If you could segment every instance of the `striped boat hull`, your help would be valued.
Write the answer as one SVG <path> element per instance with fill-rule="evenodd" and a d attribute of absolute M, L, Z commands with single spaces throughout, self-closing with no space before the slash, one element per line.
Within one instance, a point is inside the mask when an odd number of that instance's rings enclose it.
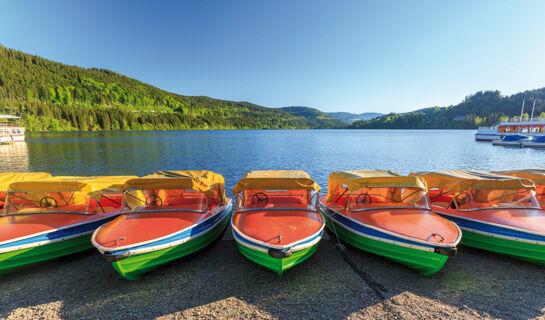
<path fill-rule="evenodd" d="M 382 256 L 411 268 L 426 276 L 434 274 L 441 270 L 449 256 L 435 252 L 438 246 L 431 244 L 427 244 L 396 236 L 359 223 L 354 222 L 324 205 L 321 203 L 321 209 L 323 214 L 326 218 L 328 229 L 341 240 L 356 248 Z M 445 246 L 444 249 L 450 250 L 455 254 L 456 246 Z"/>

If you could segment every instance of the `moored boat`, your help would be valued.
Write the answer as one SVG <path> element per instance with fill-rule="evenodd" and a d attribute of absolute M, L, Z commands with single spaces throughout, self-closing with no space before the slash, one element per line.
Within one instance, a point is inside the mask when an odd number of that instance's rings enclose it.
<path fill-rule="evenodd" d="M 535 148 L 545 148 L 545 136 L 541 136 L 537 137 L 531 137 L 527 139 L 522 140 L 522 147 Z"/>
<path fill-rule="evenodd" d="M 530 137 L 522 135 L 511 135 L 507 136 L 504 136 L 502 139 L 493 141 L 493 145 L 498 146 L 506 146 L 519 147 L 519 148 L 523 147 L 523 142 L 528 140 Z"/>
<path fill-rule="evenodd" d="M 10 144 L 18 142 L 24 142 L 25 138 L 25 128 L 21 125 L 20 120 L 21 122 L 21 117 L 12 115 L 0 115 L 0 144 Z"/>
<path fill-rule="evenodd" d="M 462 244 L 514 257 L 541 265 L 545 265 L 545 216 L 535 196 L 535 185 L 531 180 L 503 175 L 478 171 L 460 170 L 420 172 L 411 174 L 425 179 L 430 189 L 430 200 L 434 211 L 457 224 L 463 230 Z"/>
<path fill-rule="evenodd" d="M 63 180 L 51 180 L 16 182 L 9 185 L 4 211 L 0 219 L 0 274 L 8 273 L 28 265 L 78 252 L 92 248 L 90 240 L 91 233 L 102 224 L 116 217 L 121 206 L 121 195 L 117 187 L 130 177 L 99 177 L 89 178 L 77 177 L 71 178 L 65 176 Z"/>
<path fill-rule="evenodd" d="M 327 227 L 336 236 L 345 242 L 357 248 L 385 257 L 414 269 L 423 275 L 430 275 L 439 271 L 445 264 L 449 256 L 456 254 L 456 247 L 461 237 L 461 231 L 455 224 L 434 213 L 429 207 L 426 184 L 420 178 L 404 176 L 392 171 L 362 170 L 338 171 L 330 173 L 328 181 L 328 192 L 320 201 L 320 207 L 327 221 Z"/>
<path fill-rule="evenodd" d="M 325 220 L 319 212 L 317 206 L 320 187 L 309 176 L 306 172 L 294 170 L 270 170 L 268 171 L 253 171 L 247 172 L 234 188 L 233 192 L 237 197 L 237 208 L 231 220 L 231 224 L 236 245 L 240 253 L 250 260 L 275 272 L 280 276 L 287 270 L 309 258 L 317 250 L 325 225 Z"/>
<path fill-rule="evenodd" d="M 38 181 L 51 178 L 51 174 L 42 172 L 6 172 L 4 173 L 0 173 L 0 209 L 3 208 L 8 188 L 11 183 L 25 181 Z"/>
<path fill-rule="evenodd" d="M 123 205 L 122 214 L 114 220 L 97 229 L 92 236 L 92 243 L 105 258 L 125 279 L 134 280 L 139 279 L 144 274 L 166 263 L 188 255 L 204 248 L 222 235 L 228 225 L 232 207 L 231 200 L 225 197 L 224 178 L 220 175 L 210 171 L 201 170 L 199 171 L 163 171 L 140 178 L 128 180 L 123 187 Z"/>

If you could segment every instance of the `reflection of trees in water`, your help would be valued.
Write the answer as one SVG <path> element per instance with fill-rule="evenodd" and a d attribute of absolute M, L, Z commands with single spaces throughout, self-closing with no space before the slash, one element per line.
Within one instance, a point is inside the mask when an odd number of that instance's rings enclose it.
<path fill-rule="evenodd" d="M 26 142 L 16 142 L 18 143 L 4 145 L 0 145 L 0 171 L 9 171 L 20 172 L 29 171 L 29 158 L 28 147 Z"/>

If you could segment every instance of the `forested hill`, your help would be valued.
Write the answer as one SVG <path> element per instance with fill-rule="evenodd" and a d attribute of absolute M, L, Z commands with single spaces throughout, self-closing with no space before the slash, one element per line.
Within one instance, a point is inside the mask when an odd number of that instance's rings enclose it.
<path fill-rule="evenodd" d="M 354 122 L 350 127 L 361 129 L 472 129 L 481 126 L 488 126 L 510 117 L 520 117 L 523 100 L 525 100 L 525 106 L 523 118 L 528 117 L 531 112 L 534 100 L 536 100 L 534 117 L 545 117 L 545 88 L 526 91 L 508 96 L 501 95 L 499 91 L 481 91 L 467 97 L 456 106 L 427 108 L 407 113 L 391 113 L 371 120 Z"/>
<path fill-rule="evenodd" d="M 200 96 L 184 96 L 168 92 L 139 81 L 108 70 L 100 69 L 89 69 L 66 65 L 0 46 L 0 114 L 22 115 L 24 123 L 28 131 L 105 130 L 162 130 L 185 129 L 266 129 L 323 127 L 322 123 L 278 109 L 264 107 L 246 102 L 237 102 L 214 99 Z"/>
<path fill-rule="evenodd" d="M 328 114 L 317 109 L 308 107 L 300 106 L 291 106 L 280 108 L 280 110 L 287 112 L 298 117 L 302 117 L 306 119 L 310 127 L 319 128 L 341 128 L 346 127 L 346 123 Z"/>

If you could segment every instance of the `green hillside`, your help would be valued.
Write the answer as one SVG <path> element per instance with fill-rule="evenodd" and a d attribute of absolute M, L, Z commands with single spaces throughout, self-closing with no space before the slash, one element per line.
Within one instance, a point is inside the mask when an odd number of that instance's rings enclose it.
<path fill-rule="evenodd" d="M 354 122 L 349 128 L 366 129 L 473 129 L 479 126 L 487 126 L 492 125 L 503 119 L 511 117 L 520 117 L 522 103 L 525 99 L 525 117 L 529 117 L 528 113 L 531 113 L 533 102 L 536 100 L 534 117 L 545 117 L 545 88 L 521 92 L 509 96 L 501 95 L 499 91 L 481 91 L 467 97 L 456 106 L 427 108 L 407 113 L 392 113 L 370 120 Z"/>
<path fill-rule="evenodd" d="M 326 113 L 316 109 L 302 106 L 290 106 L 286 107 L 280 108 L 280 110 L 287 112 L 294 116 L 299 117 L 305 118 L 309 126 L 315 128 L 339 128 L 346 127 L 346 123 Z"/>
<path fill-rule="evenodd" d="M 163 130 L 186 129 L 269 129 L 322 127 L 321 123 L 277 109 L 268 108 L 246 102 L 237 102 L 221 100 L 200 96 L 184 96 L 168 92 L 139 81 L 108 70 L 100 69 L 89 69 L 66 65 L 0 46 L 0 113 L 7 114 L 22 115 L 24 123 L 28 131 L 60 131 L 79 130 L 84 131 L 107 130 Z"/>

